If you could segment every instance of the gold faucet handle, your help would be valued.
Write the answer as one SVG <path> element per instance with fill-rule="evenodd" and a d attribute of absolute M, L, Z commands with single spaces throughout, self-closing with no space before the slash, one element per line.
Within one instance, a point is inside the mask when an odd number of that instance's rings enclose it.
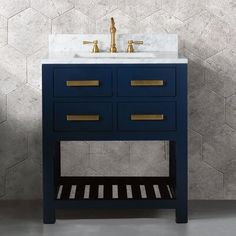
<path fill-rule="evenodd" d="M 138 41 L 130 40 L 129 39 L 128 44 L 127 52 L 130 53 L 134 52 L 134 49 L 133 44 L 135 44 L 139 45 L 144 44 L 144 42 L 140 40 Z"/>
<path fill-rule="evenodd" d="M 145 43 L 141 40 L 137 41 L 129 40 L 134 44 L 143 44 Z"/>
<path fill-rule="evenodd" d="M 92 54 L 93 53 L 98 53 L 100 51 L 98 45 L 98 40 L 93 40 L 95 41 L 83 41 L 84 46 L 85 45 L 88 44 L 93 44 Z"/>

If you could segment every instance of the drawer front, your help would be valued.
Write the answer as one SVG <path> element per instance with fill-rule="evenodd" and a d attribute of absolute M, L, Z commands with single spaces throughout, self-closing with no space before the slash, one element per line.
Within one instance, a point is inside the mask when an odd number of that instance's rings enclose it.
<path fill-rule="evenodd" d="M 175 67 L 171 67 L 167 68 L 139 68 L 141 69 L 133 68 L 127 68 L 119 69 L 118 74 L 118 96 L 175 96 Z"/>
<path fill-rule="evenodd" d="M 112 103 L 55 103 L 54 110 L 55 130 L 58 131 L 112 131 Z"/>
<path fill-rule="evenodd" d="M 54 70 L 54 96 L 59 97 L 78 97 L 99 96 L 112 96 L 112 73 L 111 69 L 97 68 L 58 68 Z"/>
<path fill-rule="evenodd" d="M 175 102 L 158 102 L 154 103 L 118 103 L 118 129 L 122 131 L 170 131 L 176 129 L 175 114 L 176 113 Z"/>

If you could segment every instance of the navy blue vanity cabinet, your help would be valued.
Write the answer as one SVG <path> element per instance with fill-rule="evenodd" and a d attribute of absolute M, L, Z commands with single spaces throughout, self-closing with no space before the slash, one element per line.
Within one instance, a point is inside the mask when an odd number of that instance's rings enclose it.
<path fill-rule="evenodd" d="M 44 223 L 55 223 L 55 210 L 61 208 L 118 208 L 171 208 L 176 210 L 176 223 L 187 223 L 187 64 L 47 64 L 43 64 L 43 175 L 44 209 Z M 60 157 L 60 141 L 77 141 L 75 140 L 98 141 L 121 140 L 131 141 L 158 140 L 169 140 L 169 176 L 157 177 L 127 176 L 113 177 L 80 177 L 76 176 L 70 177 L 61 176 Z M 114 195 L 114 189 L 119 194 Z M 142 159 L 145 163 L 145 155 Z"/>

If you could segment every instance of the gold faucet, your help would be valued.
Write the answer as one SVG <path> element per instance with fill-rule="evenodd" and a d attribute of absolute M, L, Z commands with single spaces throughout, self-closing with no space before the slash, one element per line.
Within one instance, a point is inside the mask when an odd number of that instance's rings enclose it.
<path fill-rule="evenodd" d="M 110 26 L 111 39 L 110 52 L 112 53 L 116 53 L 117 51 L 116 45 L 116 41 L 115 37 L 116 31 L 114 18 L 112 16 L 111 21 L 111 28 Z"/>
<path fill-rule="evenodd" d="M 129 53 L 133 53 L 134 51 L 133 43 L 134 44 L 143 44 L 143 41 L 139 40 L 141 41 L 136 41 L 130 40 L 128 41 L 128 45 L 127 52 Z"/>
<path fill-rule="evenodd" d="M 98 40 L 93 40 L 95 41 L 83 41 L 83 44 L 93 44 L 92 53 L 99 53 L 100 50 L 99 49 L 98 44 Z"/>

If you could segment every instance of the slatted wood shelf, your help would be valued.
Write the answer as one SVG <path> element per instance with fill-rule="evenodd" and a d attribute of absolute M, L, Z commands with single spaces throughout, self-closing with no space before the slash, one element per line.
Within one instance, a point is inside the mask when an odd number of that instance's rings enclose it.
<path fill-rule="evenodd" d="M 169 177 L 61 177 L 57 185 L 56 200 L 68 200 L 73 201 L 80 200 L 114 200 L 112 201 L 121 200 L 175 200 L 175 195 L 174 186 Z"/>

